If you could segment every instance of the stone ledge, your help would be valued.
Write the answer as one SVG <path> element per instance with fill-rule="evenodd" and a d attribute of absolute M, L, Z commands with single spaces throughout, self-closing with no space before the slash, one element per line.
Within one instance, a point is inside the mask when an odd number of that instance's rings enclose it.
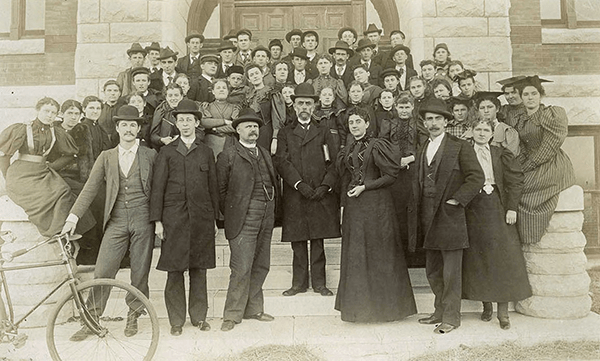
<path fill-rule="evenodd" d="M 550 75 L 540 74 L 540 77 L 547 79 L 552 80 L 552 83 L 545 83 L 544 87 L 546 91 L 547 97 L 600 97 L 600 75 L 591 74 L 581 75 Z"/>
<path fill-rule="evenodd" d="M 109 24 L 105 23 L 100 23 L 98 24 L 79 24 L 77 28 L 78 32 L 77 37 L 79 44 L 84 43 L 104 43 L 109 42 Z"/>
<path fill-rule="evenodd" d="M 600 29 L 592 28 L 564 29 L 542 28 L 542 44 L 591 44 L 600 44 Z"/>
<path fill-rule="evenodd" d="M 516 311 L 526 315 L 540 318 L 559 319 L 571 319 L 582 318 L 586 316 L 590 313 L 592 298 L 588 295 L 575 297 L 549 297 L 533 296 L 525 300 L 519 301 L 515 306 Z"/>
<path fill-rule="evenodd" d="M 45 41 L 44 37 L 39 39 L 30 39 L 8 40 L 0 40 L 0 55 L 39 54 L 44 54 L 45 50 Z"/>
<path fill-rule="evenodd" d="M 584 195 L 582 187 L 574 185 L 562 191 L 559 196 L 559 200 L 555 212 L 576 211 L 584 211 Z"/>
<path fill-rule="evenodd" d="M 488 36 L 487 25 L 487 19 L 479 17 L 436 17 L 434 18 L 423 18 L 422 21 L 424 34 L 431 37 L 463 37 L 484 36 Z"/>
<path fill-rule="evenodd" d="M 583 252 L 562 254 L 524 252 L 524 257 L 526 261 L 527 270 L 528 274 L 539 275 L 566 275 L 579 274 L 585 269 L 587 262 L 587 258 Z"/>
<path fill-rule="evenodd" d="M 587 242 L 585 236 L 582 232 L 573 232 L 569 233 L 546 233 L 538 243 L 534 244 L 523 244 L 522 248 L 524 252 L 539 253 L 555 253 L 560 254 L 582 252 Z"/>
<path fill-rule="evenodd" d="M 537 296 L 552 297 L 569 297 L 584 296 L 589 294 L 590 278 L 583 266 L 583 272 L 572 275 L 543 275 L 529 274 L 529 279 L 532 289 L 533 294 Z"/>

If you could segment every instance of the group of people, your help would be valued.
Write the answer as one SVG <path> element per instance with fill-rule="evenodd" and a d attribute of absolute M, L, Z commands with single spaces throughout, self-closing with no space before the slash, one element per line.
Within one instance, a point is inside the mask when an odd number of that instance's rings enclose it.
<path fill-rule="evenodd" d="M 95 278 L 113 278 L 129 252 L 132 284 L 148 296 L 148 279 L 155 236 L 162 241 L 158 269 L 168 272 L 164 293 L 172 335 L 181 335 L 188 311 L 192 325 L 208 331 L 207 269 L 215 268 L 215 225 L 221 221 L 231 250 L 230 277 L 221 330 L 229 331 L 244 319 L 273 320 L 264 310 L 262 286 L 269 271 L 272 233 L 276 220 L 282 224 L 282 241 L 291 243 L 293 254 L 291 287 L 282 293 L 289 297 L 312 289 L 323 296 L 333 296 L 326 283 L 324 239 L 342 237 L 341 270 L 335 305 L 345 322 L 383 322 L 399 320 L 417 312 L 407 266 L 410 255 L 424 253 L 427 278 L 435 295 L 435 312 L 418 322 L 435 325 L 435 333 L 447 333 L 460 326 L 461 299 L 483 301 L 482 321 L 491 321 L 495 301 L 501 328 L 509 329 L 508 302 L 527 298 L 532 294 L 520 245 L 540 242 L 556 206 L 560 192 L 575 183 L 572 166 L 561 146 L 568 132 L 565 109 L 542 104 L 544 78 L 522 75 L 500 81 L 502 92 L 483 91 L 475 80 L 476 72 L 451 59 L 447 44 L 436 44 L 432 59 L 420 61 L 420 76 L 413 67 L 413 58 L 400 29 L 390 32 L 391 51 L 379 49 L 382 30 L 370 23 L 360 40 L 354 28 L 339 29 L 339 41 L 324 54 L 317 53 L 319 33 L 294 29 L 284 37 L 293 50 L 284 56 L 282 39 L 251 49 L 252 32 L 245 29 L 228 33 L 215 54 L 199 55 L 205 36 L 193 33 L 185 39 L 189 53 L 183 56 L 154 42 L 145 48 L 135 42 L 127 51 L 131 66 L 103 85 L 104 101 L 94 95 L 60 104 L 48 97 L 38 101 L 36 120 L 12 125 L 0 133 L 0 164 L 9 197 L 23 208 L 44 237 L 66 232 L 83 234 L 78 262 L 95 264 Z M 124 333 L 129 336 L 137 334 L 139 311 L 130 311 Z M 85 326 L 70 339 L 80 342 L 92 333 Z M 189 294 L 186 302 L 183 272 L 189 272 Z"/>

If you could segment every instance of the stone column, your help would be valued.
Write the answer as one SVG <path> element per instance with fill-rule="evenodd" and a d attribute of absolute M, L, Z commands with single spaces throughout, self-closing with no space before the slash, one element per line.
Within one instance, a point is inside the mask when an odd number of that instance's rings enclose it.
<path fill-rule="evenodd" d="M 529 278 L 532 288 L 533 296 L 516 304 L 515 309 L 520 313 L 534 317 L 558 319 L 584 318 L 591 310 L 591 299 L 589 295 L 589 289 L 590 279 L 586 271 L 587 259 L 583 251 L 586 244 L 586 238 L 582 232 L 584 203 L 582 187 L 572 186 L 561 193 L 558 205 L 545 234 L 539 243 L 530 245 L 523 245 Z"/>

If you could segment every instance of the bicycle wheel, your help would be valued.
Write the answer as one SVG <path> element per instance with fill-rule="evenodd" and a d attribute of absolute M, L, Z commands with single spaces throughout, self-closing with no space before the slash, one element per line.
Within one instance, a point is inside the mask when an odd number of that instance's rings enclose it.
<path fill-rule="evenodd" d="M 53 360 L 151 360 L 157 348 L 159 337 L 159 324 L 156 312 L 149 300 L 136 288 L 123 282 L 112 279 L 96 279 L 77 285 L 77 295 L 83 302 L 84 312 L 90 314 L 101 313 L 97 319 L 102 331 L 99 336 L 88 330 L 86 339 L 75 341 L 70 340 L 71 336 L 83 328 L 83 322 L 75 304 L 74 295 L 70 292 L 59 300 L 56 307 L 49 317 L 47 326 L 46 339 L 50 354 Z M 138 333 L 130 337 L 124 336 L 124 331 L 130 306 L 138 312 L 145 310 L 146 315 L 141 315 L 138 319 Z M 96 300 L 106 300 L 104 312 L 98 311 L 101 307 L 96 308 L 97 304 Z M 66 319 L 66 322 L 57 321 Z"/>

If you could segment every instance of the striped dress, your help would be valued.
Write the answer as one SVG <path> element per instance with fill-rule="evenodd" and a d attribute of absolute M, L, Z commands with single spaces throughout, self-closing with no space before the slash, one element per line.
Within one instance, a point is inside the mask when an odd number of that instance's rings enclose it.
<path fill-rule="evenodd" d="M 560 192 L 576 183 L 572 164 L 566 153 L 560 148 L 568 134 L 568 119 L 564 109 L 556 106 L 546 106 L 542 104 L 537 112 L 529 116 L 524 112 L 518 112 L 519 116 L 512 119 L 520 137 L 521 152 L 518 158 L 522 165 L 525 176 L 523 192 L 518 211 L 518 228 L 522 243 L 531 244 L 539 242 L 544 234 L 557 205 Z"/>

